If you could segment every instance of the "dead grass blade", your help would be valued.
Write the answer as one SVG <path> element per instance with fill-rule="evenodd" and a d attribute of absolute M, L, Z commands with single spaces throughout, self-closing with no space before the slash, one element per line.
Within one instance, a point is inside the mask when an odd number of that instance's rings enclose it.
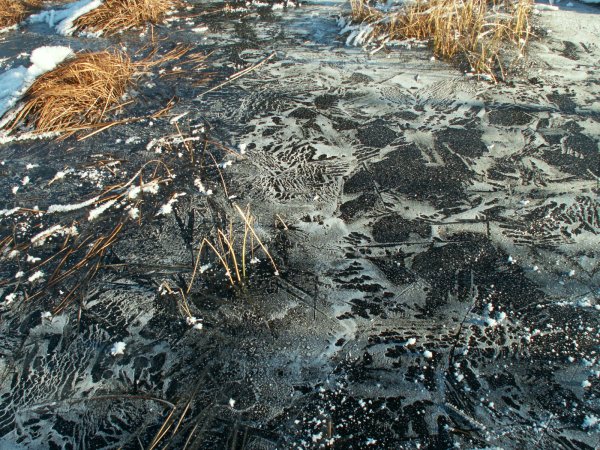
<path fill-rule="evenodd" d="M 200 266 L 200 262 L 205 248 L 209 249 L 217 258 L 221 266 L 225 271 L 231 285 L 234 286 L 243 284 L 247 275 L 247 252 L 254 252 L 254 241 L 258 242 L 258 246 L 270 262 L 274 270 L 276 277 L 279 273 L 276 263 L 268 250 L 259 237 L 254 228 L 254 218 L 250 213 L 249 207 L 244 212 L 238 205 L 234 204 L 235 208 L 243 222 L 244 227 L 243 231 L 234 229 L 234 224 L 231 222 L 227 233 L 221 229 L 216 230 L 217 235 L 214 243 L 207 238 L 203 239 L 196 254 L 192 274 L 185 293 L 186 295 L 190 293 L 199 270 Z M 235 237 L 241 235 L 241 244 Z"/>
<path fill-rule="evenodd" d="M 12 26 L 21 22 L 33 10 L 41 5 L 41 0 L 0 0 L 0 28 Z"/>

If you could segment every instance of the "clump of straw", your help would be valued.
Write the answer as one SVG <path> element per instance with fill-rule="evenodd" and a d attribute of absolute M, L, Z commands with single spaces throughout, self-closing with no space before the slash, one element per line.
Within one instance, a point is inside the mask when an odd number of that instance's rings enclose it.
<path fill-rule="evenodd" d="M 133 102 L 125 98 L 128 89 L 136 84 L 137 79 L 153 68 L 174 61 L 180 61 L 190 48 L 178 46 L 162 55 L 158 55 L 158 49 L 153 50 L 143 58 L 133 61 L 124 51 L 108 50 L 97 52 L 84 52 L 64 61 L 54 69 L 42 75 L 31 84 L 16 107 L 5 114 L 0 127 L 12 133 L 24 128 L 31 128 L 36 134 L 49 133 L 57 133 L 67 137 L 81 130 L 94 129 L 87 137 L 118 124 L 132 122 L 146 118 L 156 119 L 164 114 L 174 105 L 171 101 L 166 107 L 147 116 L 124 118 L 112 121 L 108 119 L 112 113 Z M 196 56 L 195 63 L 201 58 Z"/>
<path fill-rule="evenodd" d="M 436 56 L 448 59 L 458 59 L 469 64 L 469 69 L 477 73 L 486 74 L 494 78 L 498 68 L 502 70 L 500 51 L 509 44 L 521 54 L 531 32 L 529 19 L 533 5 L 533 0 L 417 0 L 407 3 L 398 10 L 387 13 L 369 5 L 368 0 L 351 0 L 353 21 L 371 24 L 371 39 L 378 41 L 413 39 L 429 41 Z"/>
<path fill-rule="evenodd" d="M 81 53 L 62 63 L 55 69 L 39 77 L 24 94 L 22 106 L 5 126 L 10 132 L 21 125 L 33 127 L 38 133 L 51 132 L 74 132 L 88 125 L 102 122 L 108 113 L 118 108 L 123 102 L 123 97 L 127 90 L 133 83 L 133 76 L 136 70 L 136 65 L 125 53 L 117 51 L 103 51 L 91 53 Z"/>
<path fill-rule="evenodd" d="M 167 14 L 172 11 L 181 4 L 179 0 L 106 0 L 100 6 L 74 20 L 74 29 L 77 31 L 82 31 L 112 35 L 122 31 L 142 27 L 149 23 L 154 24 L 158 24 L 163 22 Z"/>
<path fill-rule="evenodd" d="M 0 28 L 12 26 L 17 24 L 23 20 L 31 11 L 33 9 L 40 6 L 42 0 L 0 0 Z"/>

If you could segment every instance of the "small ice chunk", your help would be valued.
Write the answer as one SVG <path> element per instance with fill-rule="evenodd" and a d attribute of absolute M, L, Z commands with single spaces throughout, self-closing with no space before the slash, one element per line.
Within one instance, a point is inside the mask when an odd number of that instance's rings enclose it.
<path fill-rule="evenodd" d="M 582 425 L 584 429 L 590 429 L 594 428 L 599 425 L 600 425 L 600 420 L 597 416 L 591 415 L 587 415 L 584 419 L 584 421 Z"/>
<path fill-rule="evenodd" d="M 232 398 L 230 398 L 228 404 L 229 402 L 229 405 L 232 409 L 235 405 L 236 401 Z"/>
<path fill-rule="evenodd" d="M 188 326 L 190 326 L 194 329 L 198 330 L 202 330 L 204 325 L 200 322 L 203 320 L 192 316 L 186 318 L 186 322 Z"/>
<path fill-rule="evenodd" d="M 411 346 L 416 344 L 416 338 L 409 338 L 404 345 L 405 346 Z"/>
<path fill-rule="evenodd" d="M 107 210 L 115 204 L 117 200 L 116 199 L 112 199 L 108 201 L 107 201 L 89 212 L 88 219 L 89 221 L 93 221 L 101 215 Z"/>
<path fill-rule="evenodd" d="M 13 292 L 5 296 L 5 304 L 7 305 L 11 305 L 9 304 L 13 303 L 16 298 L 16 293 Z"/>
<path fill-rule="evenodd" d="M 135 221 L 138 217 L 139 219 L 140 212 L 139 208 L 135 207 L 134 207 L 130 209 L 128 213 L 130 218 Z"/>
<path fill-rule="evenodd" d="M 46 320 L 51 321 L 53 317 L 52 313 L 48 311 L 44 311 L 46 312 L 42 312 L 41 315 L 42 320 Z"/>
<path fill-rule="evenodd" d="M 427 359 L 429 359 L 433 358 L 433 353 L 431 351 L 427 350 L 423 352 L 423 356 Z"/>
<path fill-rule="evenodd" d="M 126 348 L 126 344 L 124 342 L 120 341 L 115 343 L 114 343 L 110 351 L 111 356 L 123 355 Z"/>
<path fill-rule="evenodd" d="M 38 271 L 37 271 L 32 275 L 28 278 L 29 283 L 30 282 L 33 282 L 42 279 L 44 276 L 44 272 L 40 270 Z"/>

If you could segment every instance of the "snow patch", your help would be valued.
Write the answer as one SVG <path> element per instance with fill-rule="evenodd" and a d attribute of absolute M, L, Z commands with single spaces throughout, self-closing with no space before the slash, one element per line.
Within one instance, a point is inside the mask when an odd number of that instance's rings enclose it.
<path fill-rule="evenodd" d="M 55 28 L 58 33 L 65 36 L 72 35 L 75 30 L 74 23 L 79 17 L 99 7 L 104 2 L 101 0 L 80 0 L 61 9 L 52 9 L 44 11 L 38 14 L 32 15 L 29 20 L 30 23 L 47 23 L 51 28 Z"/>
<path fill-rule="evenodd" d="M 111 356 L 123 355 L 125 351 L 126 347 L 126 345 L 124 342 L 120 341 L 121 342 L 116 342 L 112 347 L 110 351 Z"/>
<path fill-rule="evenodd" d="M 42 46 L 32 51 L 30 58 L 31 65 L 27 68 L 21 66 L 8 70 L 0 75 L 0 116 L 3 115 L 16 104 L 17 100 L 22 96 L 35 80 L 39 76 L 53 69 L 66 59 L 74 55 L 73 51 L 69 47 L 61 46 Z M 7 122 L 10 118 L 5 118 L 0 124 L 0 126 Z"/>

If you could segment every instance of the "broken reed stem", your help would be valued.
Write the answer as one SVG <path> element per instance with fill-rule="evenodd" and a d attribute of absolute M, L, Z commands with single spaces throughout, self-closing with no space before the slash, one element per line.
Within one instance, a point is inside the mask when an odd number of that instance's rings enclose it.
<path fill-rule="evenodd" d="M 251 223 L 250 219 L 246 216 L 241 208 L 236 204 L 233 204 L 244 221 L 248 226 L 249 230 L 254 237 L 257 241 L 263 251 L 270 261 L 275 272 L 275 276 L 279 274 L 278 268 L 269 252 L 256 233 Z"/>
<path fill-rule="evenodd" d="M 220 251 L 207 237 L 203 239 L 196 255 L 191 277 L 186 290 L 186 294 L 190 293 L 199 269 L 202 254 L 205 244 L 215 254 L 224 270 L 232 286 L 243 283 L 246 276 L 246 255 L 248 248 L 248 238 L 252 241 L 250 248 L 253 252 L 253 243 L 255 239 L 270 262 L 275 271 L 275 275 L 280 274 L 274 260 L 266 247 L 255 232 L 253 225 L 254 218 L 250 215 L 248 206 L 246 213 L 237 205 L 234 205 L 239 214 L 244 222 L 244 229 L 241 247 L 241 255 L 236 255 L 235 240 L 235 234 L 233 228 L 233 223 L 230 223 L 228 236 L 220 229 L 217 230 L 217 242 L 220 247 Z M 241 274 L 240 271 L 240 258 L 241 260 Z M 235 271 L 235 279 L 232 272 Z"/>

